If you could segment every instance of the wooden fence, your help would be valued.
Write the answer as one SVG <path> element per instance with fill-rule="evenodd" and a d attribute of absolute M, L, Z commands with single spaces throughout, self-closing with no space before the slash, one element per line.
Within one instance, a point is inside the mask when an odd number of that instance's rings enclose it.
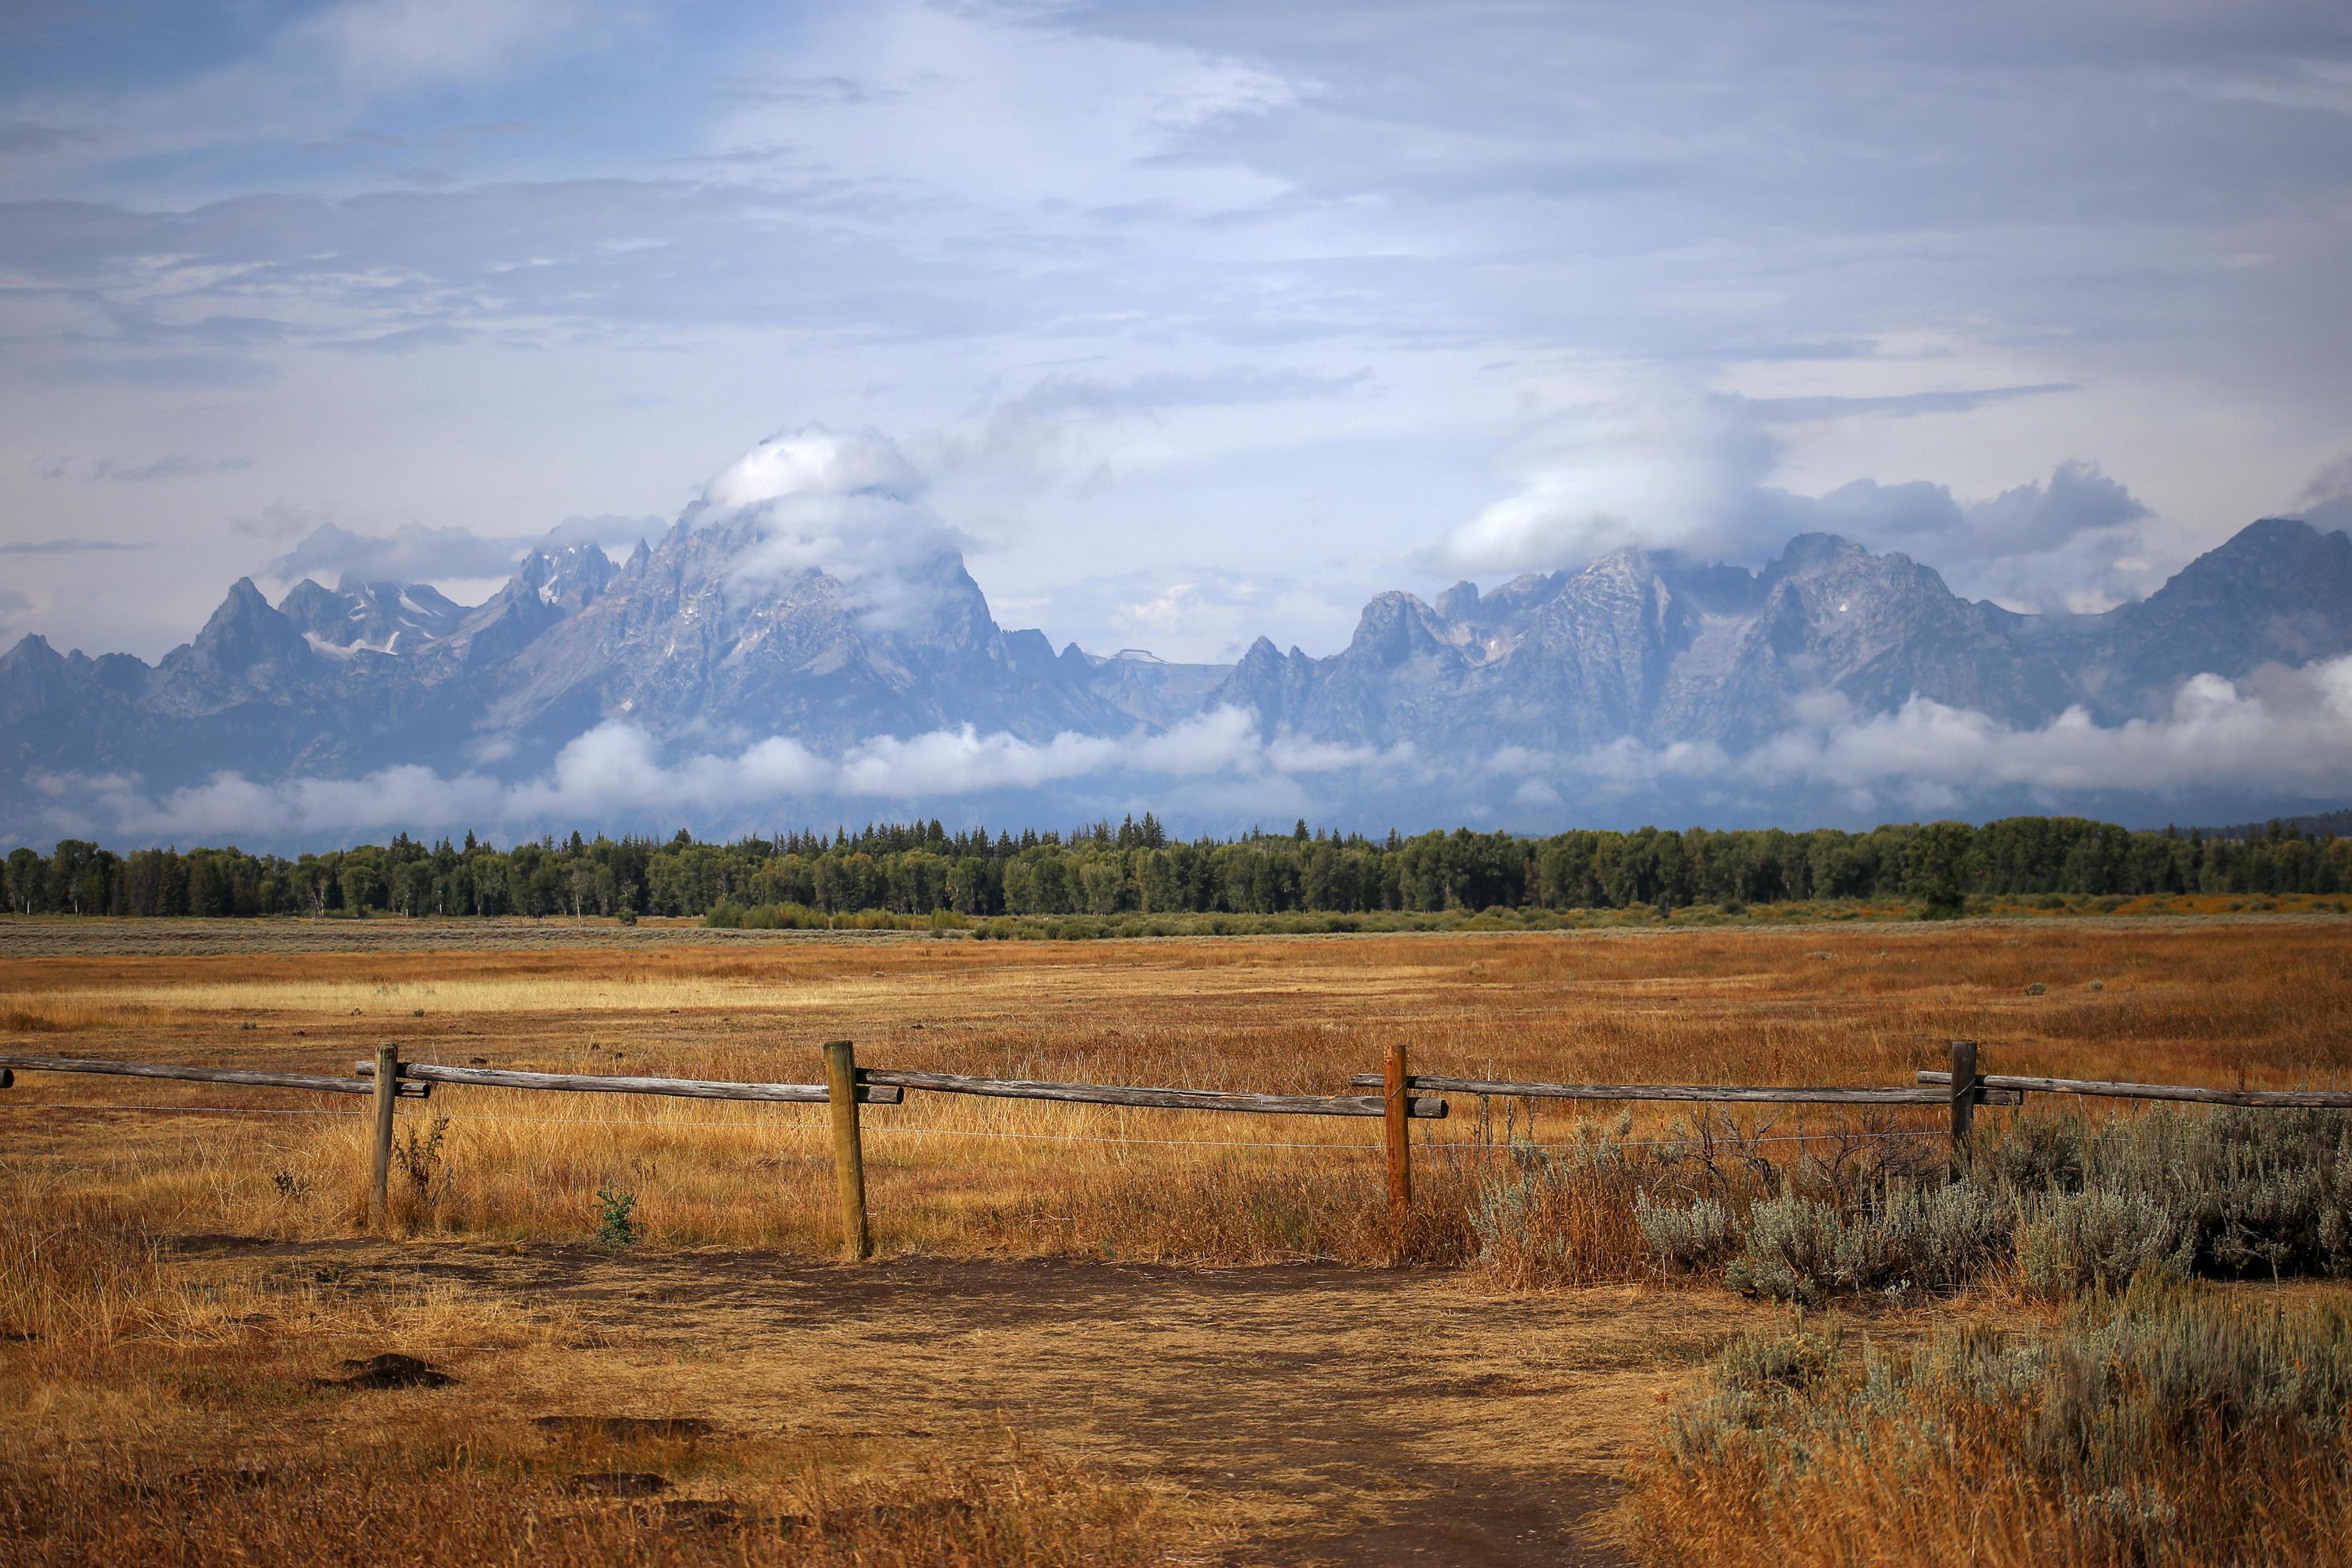
<path fill-rule="evenodd" d="M 1978 1106 L 2021 1106 L 2029 1092 L 2249 1106 L 2352 1108 L 2352 1091 L 2229 1089 L 1979 1073 L 1975 1041 L 1951 1041 L 1948 1068 L 1917 1073 L 1916 1084 L 1893 1087 L 1573 1084 L 1412 1074 L 1402 1044 L 1390 1046 L 1381 1072 L 1356 1076 L 1349 1088 L 1380 1091 L 1324 1096 L 1056 1082 L 857 1067 L 851 1041 L 825 1042 L 824 1083 L 784 1083 L 554 1073 L 407 1062 L 386 1042 L 351 1078 L 103 1059 L 0 1055 L 0 1089 L 13 1087 L 16 1071 L 100 1074 L 372 1096 L 374 1115 L 368 1169 L 372 1212 L 380 1224 L 385 1212 L 397 1100 L 430 1097 L 437 1084 L 548 1091 L 663 1095 L 717 1100 L 829 1105 L 845 1256 L 856 1260 L 870 1255 L 859 1113 L 862 1105 L 900 1105 L 909 1092 L 1228 1113 L 1381 1119 L 1391 1213 L 1402 1223 L 1411 1205 L 1411 1121 L 1446 1118 L 1449 1094 L 1490 1098 L 1694 1103 L 1948 1107 L 1955 1168 L 1966 1151 Z"/>

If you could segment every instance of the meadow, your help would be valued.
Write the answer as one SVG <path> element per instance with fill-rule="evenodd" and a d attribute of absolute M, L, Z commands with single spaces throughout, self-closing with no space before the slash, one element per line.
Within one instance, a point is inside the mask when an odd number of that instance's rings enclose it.
<path fill-rule="evenodd" d="M 1591 1150 L 1666 1147 L 1694 1131 L 1669 1109 L 1479 1108 L 1416 1126 L 1416 1223 L 1402 1235 L 1386 1221 L 1377 1124 L 923 1097 L 865 1114 L 877 1265 L 840 1268 L 823 1109 L 446 1088 L 403 1107 L 391 1236 L 366 1234 L 361 1102 L 210 1086 L 24 1074 L 1 1098 L 0 1385 L 30 1419 L 0 1437 L 0 1534 L 26 1560 L 328 1560 L 318 1541 L 362 1530 L 416 1560 L 739 1561 L 782 1553 L 845 1561 L 1381 1561 L 1453 1540 L 1458 1561 L 1702 1560 L 1723 1545 L 1707 1501 L 1772 1493 L 1791 1540 L 1806 1535 L 1797 1483 L 1745 1470 L 1736 1443 L 1662 1472 L 1666 1412 L 1714 1395 L 1708 1358 L 1778 1325 L 1780 1308 L 1657 1265 L 1619 1187 L 1537 1208 L 1553 1268 L 1496 1230 L 1498 1200 Z M 977 942 L 959 933 L 773 932 L 554 922 L 0 921 L 0 1049 L 343 1072 L 386 1038 L 414 1061 L 814 1082 L 821 1040 L 853 1038 L 866 1065 L 1118 1083 L 1334 1093 L 1402 1040 L 1421 1071 L 1576 1080 L 1897 1084 L 1975 1037 L 1990 1071 L 2267 1087 L 2352 1085 L 2352 921 L 2246 911 L 2233 916 L 1645 926 L 1593 931 Z M 1787 1168 L 1941 1149 L 1936 1107 L 1851 1117 L 1786 1108 L 1706 1130 Z M 1884 1344 L 1986 1321 L 2057 1334 L 2078 1309 L 1997 1269 L 1944 1290 L 1839 1304 Z M 422 1357 L 457 1384 L 328 1393 L 317 1384 L 385 1350 Z M 599 1497 L 597 1477 L 659 1476 L 658 1498 Z M 1471 1552 L 1525 1537 L 1526 1559 Z"/>

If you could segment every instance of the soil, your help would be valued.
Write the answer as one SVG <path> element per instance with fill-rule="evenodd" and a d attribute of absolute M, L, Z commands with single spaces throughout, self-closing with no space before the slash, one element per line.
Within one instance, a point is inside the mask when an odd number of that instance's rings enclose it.
<path fill-rule="evenodd" d="M 855 1441 L 1005 1434 L 1092 1464 L 1141 1486 L 1198 1499 L 1239 1523 L 1230 1562 L 1349 1564 L 1615 1564 L 1628 1562 L 1617 1504 L 1621 1462 L 1651 1440 L 1663 1403 L 1753 1310 L 1714 1292 L 1612 1287 L 1538 1298 L 1482 1296 L 1457 1276 L 1297 1265 L 1223 1270 L 1033 1260 L 904 1258 L 857 1267 L 814 1265 L 767 1253 L 700 1251 L 608 1255 L 585 1247 L 498 1247 L 457 1243 L 275 1243 L 218 1237 L 186 1238 L 183 1258 L 312 1272 L 331 1259 L 352 1290 L 442 1285 L 562 1310 L 578 1328 L 565 1344 L 455 1355 L 467 1386 L 440 1393 L 480 1417 L 560 1431 L 656 1431 L 708 1443 L 777 1432 Z"/>

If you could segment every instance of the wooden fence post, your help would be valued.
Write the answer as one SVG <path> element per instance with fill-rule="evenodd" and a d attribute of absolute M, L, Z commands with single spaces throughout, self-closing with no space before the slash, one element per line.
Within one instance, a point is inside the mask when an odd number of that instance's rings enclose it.
<path fill-rule="evenodd" d="M 1972 1132 L 1974 1110 L 1981 1093 L 1978 1067 L 1978 1044 L 1971 1040 L 1955 1040 L 1950 1043 L 1950 1133 L 1952 1169 L 1956 1180 L 1965 1163 Z"/>
<path fill-rule="evenodd" d="M 1384 1113 L 1388 1195 L 1392 1218 L 1401 1228 L 1408 1217 L 1411 1197 L 1409 1114 L 1411 1107 L 1406 1047 L 1402 1041 L 1392 1041 L 1387 1046 L 1384 1060 Z"/>
<path fill-rule="evenodd" d="M 870 1255 L 853 1042 L 844 1040 L 828 1042 L 823 1046 L 841 1208 L 845 1259 L 861 1262 Z"/>
<path fill-rule="evenodd" d="M 388 1212 L 388 1188 L 396 1103 L 400 1083 L 398 1048 L 395 1043 L 383 1042 L 377 1046 L 373 1086 L 374 1121 L 370 1175 L 370 1210 L 373 1222 L 381 1228 L 386 1222 Z"/>

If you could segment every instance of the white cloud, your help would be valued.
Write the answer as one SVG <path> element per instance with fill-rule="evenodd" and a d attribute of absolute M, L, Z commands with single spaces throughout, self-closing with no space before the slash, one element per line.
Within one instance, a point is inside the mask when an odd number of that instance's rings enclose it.
<path fill-rule="evenodd" d="M 2071 459 L 2058 463 L 2047 479 L 2018 484 L 1988 498 L 1965 500 L 1942 483 L 1859 479 L 1819 495 L 1801 495 L 1765 483 L 1782 453 L 1752 400 L 1655 387 L 1621 400 L 1578 405 L 1540 420 L 1507 466 L 1514 489 L 1447 533 L 1432 563 L 1447 570 L 1479 575 L 1575 568 L 1618 548 L 1673 549 L 1706 558 L 1759 564 L 1799 531 L 1835 532 L 1876 550 L 1901 550 L 1936 568 L 1965 596 L 1991 597 L 2019 610 L 2104 609 L 2153 587 L 2159 574 L 2142 539 L 2150 509 L 2095 464 Z M 1874 404 L 1900 399 L 1815 400 Z"/>
<path fill-rule="evenodd" d="M 761 537 L 735 561 L 734 576 L 753 586 L 812 569 L 825 572 L 845 584 L 846 601 L 878 630 L 924 629 L 971 592 L 961 563 L 965 540 L 920 499 L 924 481 L 891 443 L 877 434 L 840 432 L 815 426 L 771 437 L 713 479 L 705 489 L 701 527 L 736 517 L 750 520 Z"/>
<path fill-rule="evenodd" d="M 906 738 L 874 738 L 828 758 L 789 738 L 771 737 L 733 754 L 698 752 L 667 760 L 650 733 L 625 722 L 606 722 L 568 742 L 545 775 L 514 784 L 471 773 L 446 776 L 418 766 L 394 767 L 350 781 L 299 777 L 269 784 L 225 772 L 200 784 L 148 797 L 133 777 L 46 774 L 37 781 L 58 831 L 96 831 L 139 839 L 195 836 L 302 840 L 399 831 L 562 828 L 675 813 L 700 818 L 829 802 L 942 799 L 1039 788 L 1083 780 L 1202 781 L 1255 787 L 1378 765 L 1402 772 L 1414 766 L 1412 749 L 1340 746 L 1259 735 L 1251 714 L 1222 707 L 1159 733 L 1104 738 L 1065 733 L 1041 742 L 963 727 Z"/>
<path fill-rule="evenodd" d="M 2232 789 L 2313 800 L 2338 800 L 2352 772 L 2352 655 L 2290 670 L 2274 667 L 2235 683 L 2208 673 L 2184 682 L 2165 716 L 2101 727 L 2081 710 L 2071 710 L 2039 729 L 2011 727 L 1985 715 L 1916 697 L 1893 712 L 1862 715 L 1834 693 L 1815 694 L 1801 702 L 1795 725 L 1747 752 L 1734 754 L 1707 742 L 1652 746 L 1626 738 L 1573 755 L 1554 757 L 1509 747 L 1487 761 L 1487 771 L 1601 798 L 1625 796 L 1670 782 L 1718 786 L 1727 796 L 1805 786 L 1834 791 L 1856 812 L 1890 805 L 1918 812 L 1958 810 L 1985 795 L 2022 792 L 2054 805 L 2091 794 L 2158 797 L 2201 789 Z"/>
<path fill-rule="evenodd" d="M 1580 405 L 1552 416 L 1532 433 L 1507 464 L 1515 489 L 1448 533 L 1437 554 L 1449 571 L 1492 574 L 1579 565 L 1622 547 L 1671 548 L 1742 557 L 1753 553 L 1755 500 L 1778 448 L 1750 415 L 1730 401 L 1670 391 L 1650 395 Z"/>
<path fill-rule="evenodd" d="M 770 437 L 709 482 L 704 498 L 715 507 L 731 510 L 802 495 L 837 497 L 869 494 L 902 502 L 911 502 L 923 488 L 921 479 L 887 439 L 877 435 L 838 432 L 814 426 Z"/>

